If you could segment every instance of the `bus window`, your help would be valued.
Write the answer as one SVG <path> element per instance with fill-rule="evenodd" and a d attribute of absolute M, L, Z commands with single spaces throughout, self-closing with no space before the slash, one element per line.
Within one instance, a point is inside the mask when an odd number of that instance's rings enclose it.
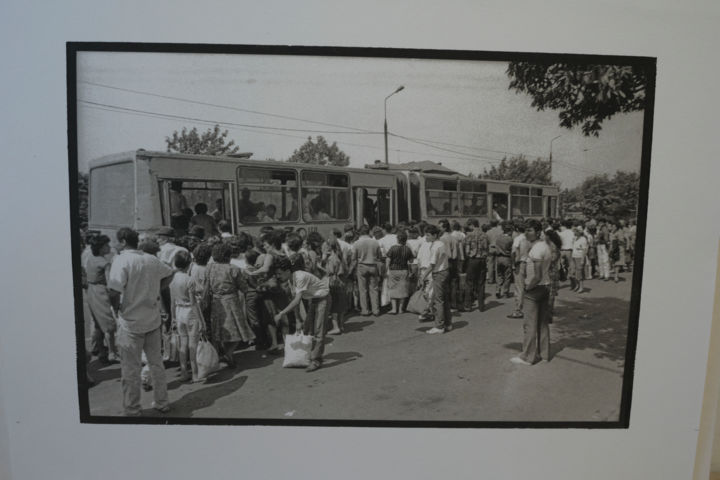
<path fill-rule="evenodd" d="M 457 201 L 457 181 L 454 179 L 450 180 L 440 179 L 432 179 L 428 178 L 425 182 L 426 192 L 426 210 L 428 216 L 436 216 L 459 215 L 459 209 Z"/>
<path fill-rule="evenodd" d="M 542 206 L 542 189 L 517 186 L 511 186 L 510 191 L 512 196 L 511 205 L 512 217 L 534 215 L 541 216 L 543 215 Z"/>
<path fill-rule="evenodd" d="M 223 220 L 230 220 L 231 214 L 229 207 L 231 205 L 230 182 L 195 180 L 189 181 L 185 180 L 159 179 L 159 186 L 161 197 L 161 207 L 163 224 L 181 230 L 188 230 L 190 219 L 196 214 L 195 210 L 198 204 L 204 204 L 207 208 L 207 213 L 214 217 L 216 222 Z"/>
<path fill-rule="evenodd" d="M 487 215 L 487 201 L 486 186 L 484 183 L 476 181 L 460 181 L 460 194 L 459 198 L 460 208 L 463 216 L 472 216 Z"/>
<path fill-rule="evenodd" d="M 341 221 L 350 219 L 350 193 L 348 175 L 322 172 L 304 171 L 302 175 L 302 217 L 305 222 L 322 221 Z"/>
<path fill-rule="evenodd" d="M 297 173 L 293 170 L 274 169 L 259 167 L 244 167 L 240 166 L 237 173 L 240 186 L 238 205 L 238 219 L 241 224 L 273 223 L 280 222 L 297 222 L 299 218 L 299 212 L 297 198 Z"/>
<path fill-rule="evenodd" d="M 93 169 L 90 174 L 89 193 L 90 204 L 89 208 L 90 222 L 96 225 L 125 226 L 134 224 L 134 203 L 133 199 L 134 185 L 134 171 L 132 163 L 122 163 Z"/>
<path fill-rule="evenodd" d="M 364 223 L 370 227 L 379 226 L 392 221 L 391 212 L 392 214 L 391 190 L 386 188 L 364 188 L 364 205 L 363 209 L 364 219 Z"/>

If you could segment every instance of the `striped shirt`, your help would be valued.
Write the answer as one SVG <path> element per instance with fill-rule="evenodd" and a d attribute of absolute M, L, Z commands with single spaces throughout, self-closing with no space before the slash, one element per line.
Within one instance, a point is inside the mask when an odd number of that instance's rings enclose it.
<path fill-rule="evenodd" d="M 389 270 L 408 270 L 408 263 L 413 260 L 414 256 L 411 249 L 406 245 L 394 245 L 387 251 L 387 256 L 390 260 Z"/>

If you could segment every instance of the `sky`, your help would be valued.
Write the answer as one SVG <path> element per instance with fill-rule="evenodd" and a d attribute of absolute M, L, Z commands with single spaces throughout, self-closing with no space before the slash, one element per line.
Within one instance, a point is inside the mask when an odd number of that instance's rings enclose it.
<path fill-rule="evenodd" d="M 384 99 L 402 85 L 404 89 L 387 100 L 389 159 L 391 163 L 432 160 L 462 173 L 480 173 L 507 156 L 523 154 L 529 159 L 548 158 L 552 141 L 553 177 L 564 188 L 573 188 L 589 176 L 618 171 L 640 171 L 643 112 L 618 115 L 603 123 L 599 138 L 583 136 L 579 128 L 571 130 L 559 127 L 558 111 L 536 112 L 529 96 L 508 90 L 507 62 L 365 58 L 309 56 L 79 52 L 77 66 L 78 161 L 80 171 L 87 171 L 88 161 L 104 155 L 138 149 L 166 151 L 165 137 L 184 127 L 205 131 L 217 122 L 244 152 L 253 152 L 252 158 L 285 160 L 310 136 L 321 135 L 349 155 L 351 167 L 361 167 L 384 157 Z"/>

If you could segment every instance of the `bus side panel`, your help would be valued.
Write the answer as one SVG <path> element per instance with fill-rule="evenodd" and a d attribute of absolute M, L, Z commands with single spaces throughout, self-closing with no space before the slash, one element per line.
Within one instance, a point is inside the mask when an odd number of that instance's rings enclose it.
<path fill-rule="evenodd" d="M 418 222 L 422 220 L 421 201 L 421 192 L 419 176 L 414 173 L 409 173 L 410 193 L 410 218 Z"/>
<path fill-rule="evenodd" d="M 160 195 L 157 178 L 150 169 L 150 160 L 139 158 L 137 161 L 137 190 L 135 228 L 139 231 L 146 231 L 154 227 L 162 225 L 162 219 L 160 203 Z"/>
<path fill-rule="evenodd" d="M 99 231 L 113 238 L 115 233 L 119 228 L 133 226 L 135 217 L 134 178 L 134 164 L 133 160 L 129 160 L 95 168 L 90 171 L 88 195 L 89 199 L 89 217 L 88 226 L 89 230 Z"/>

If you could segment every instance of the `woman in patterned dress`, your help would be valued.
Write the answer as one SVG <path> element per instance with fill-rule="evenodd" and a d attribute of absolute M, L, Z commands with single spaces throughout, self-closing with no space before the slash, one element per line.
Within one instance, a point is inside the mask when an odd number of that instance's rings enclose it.
<path fill-rule="evenodd" d="M 345 278 L 347 269 L 340 246 L 335 236 L 331 235 L 326 241 L 326 245 L 323 263 L 323 267 L 328 277 L 331 300 L 330 316 L 332 324 L 332 329 L 326 332 L 331 335 L 338 335 L 342 333 L 343 327 L 344 316 L 348 308 L 347 293 Z"/>
<path fill-rule="evenodd" d="M 560 284 L 559 275 L 560 264 L 561 256 L 560 252 L 562 244 L 562 240 L 556 231 L 549 227 L 545 232 L 545 236 L 544 238 L 550 249 L 551 253 L 551 261 L 549 269 L 549 276 L 551 281 L 550 288 L 549 306 L 548 313 L 550 317 L 548 323 L 552 323 L 552 319 L 554 312 L 554 304 Z"/>
<path fill-rule="evenodd" d="M 204 294 L 211 299 L 211 319 L 213 339 L 216 345 L 222 348 L 224 358 L 230 368 L 235 366 L 233 352 L 240 341 L 250 342 L 255 336 L 249 326 L 239 298 L 238 292 L 244 292 L 247 288 L 247 282 L 239 268 L 229 263 L 232 256 L 232 247 L 226 243 L 217 243 L 213 248 L 212 253 L 213 263 L 207 266 Z"/>
<path fill-rule="evenodd" d="M 397 235 L 397 244 L 390 247 L 386 254 L 387 288 L 392 307 L 391 313 L 396 314 L 401 313 L 405 313 L 406 303 L 410 295 L 409 282 L 410 267 L 409 264 L 414 258 L 411 248 L 406 245 L 407 239 L 407 233 L 401 230 Z"/>

